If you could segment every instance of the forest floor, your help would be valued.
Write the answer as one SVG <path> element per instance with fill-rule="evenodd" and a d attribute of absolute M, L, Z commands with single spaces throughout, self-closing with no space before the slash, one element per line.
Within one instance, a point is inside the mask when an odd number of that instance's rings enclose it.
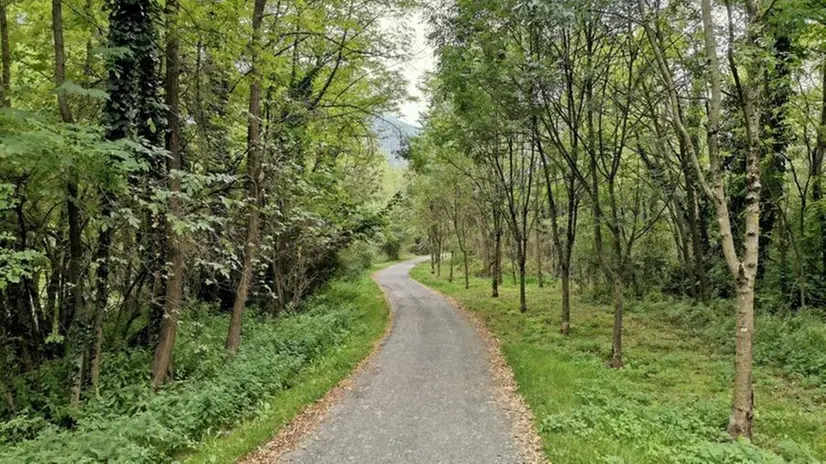
<path fill-rule="evenodd" d="M 792 379 L 776 367 L 758 365 L 755 370 L 756 432 L 753 444 L 729 442 L 724 433 L 728 415 L 733 367 L 732 356 L 723 348 L 690 334 L 684 327 L 673 324 L 663 312 L 643 310 L 630 303 L 626 314 L 623 343 L 625 367 L 619 371 L 605 367 L 610 356 L 612 315 L 609 305 L 589 304 L 574 296 L 572 303 L 572 333 L 566 337 L 559 333 L 560 290 L 556 282 L 547 282 L 543 289 L 530 280 L 527 290 L 529 309 L 525 315 L 518 312 L 518 288 L 507 276 L 498 299 L 490 298 L 490 280 L 471 277 L 469 290 L 464 289 L 463 275 L 457 271 L 453 284 L 447 280 L 447 265 L 443 266 L 441 278 L 430 274 L 429 263 L 422 263 L 410 272 L 415 279 L 449 295 L 482 318 L 491 332 L 501 341 L 503 354 L 513 370 L 519 390 L 532 410 L 546 456 L 552 463 L 702 463 L 823 462 L 826 458 L 826 390 L 823 386 Z"/>
<path fill-rule="evenodd" d="M 186 309 L 181 321 L 175 355 L 176 378 L 154 395 L 147 388 L 146 369 L 152 352 L 137 349 L 106 352 L 100 398 L 90 398 L 81 408 L 71 411 L 75 427 L 69 428 L 46 420 L 63 417 L 65 389 L 41 387 L 59 384 L 52 379 L 62 379 L 60 364 L 44 366 L 36 377 L 18 379 L 18 393 L 33 404 L 54 404 L 52 416 L 27 411 L 0 425 L 0 464 L 35 463 L 123 462 L 136 463 L 178 462 L 201 463 L 233 463 L 272 438 L 299 413 L 341 382 L 374 348 L 388 326 L 389 305 L 378 285 L 371 278 L 369 269 L 360 267 L 332 279 L 304 302 L 303 309 L 274 319 L 253 307 L 245 313 L 243 340 L 239 352 L 229 357 L 223 348 L 229 318 L 212 306 L 194 303 Z"/>
<path fill-rule="evenodd" d="M 368 272 L 352 284 L 360 289 L 352 294 L 356 299 L 348 303 L 360 305 L 361 319 L 346 341 L 324 355 L 304 369 L 292 380 L 290 386 L 272 396 L 262 408 L 259 415 L 235 426 L 225 433 L 213 437 L 201 443 L 195 452 L 186 456 L 182 462 L 191 464 L 200 463 L 208 464 L 234 463 L 245 456 L 247 460 L 256 456 L 256 449 L 265 447 L 270 443 L 283 438 L 286 434 L 302 433 L 291 425 L 307 421 L 308 415 L 323 414 L 326 400 L 334 396 L 336 391 L 360 363 L 368 360 L 368 356 L 380 340 L 381 334 L 389 328 L 389 305 Z M 385 262 L 372 265 L 372 270 L 377 272 L 394 262 Z"/>
<path fill-rule="evenodd" d="M 393 324 L 389 335 L 374 359 L 357 378 L 353 387 L 333 406 L 317 428 L 298 442 L 279 462 L 314 463 L 442 462 L 461 463 L 494 462 L 531 462 L 530 450 L 525 450 L 498 391 L 500 384 L 494 377 L 487 345 L 468 319 L 442 297 L 414 282 L 407 274 L 418 259 L 390 266 L 373 277 L 384 289 L 391 304 Z M 266 455 L 254 457 L 254 462 L 275 462 Z"/>

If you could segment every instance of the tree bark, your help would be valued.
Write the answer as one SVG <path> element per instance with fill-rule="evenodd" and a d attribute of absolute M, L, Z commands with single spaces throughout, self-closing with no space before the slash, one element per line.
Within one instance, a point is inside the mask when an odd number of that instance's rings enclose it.
<path fill-rule="evenodd" d="M 826 57 L 824 57 L 821 67 L 822 93 L 821 113 L 820 122 L 817 133 L 817 140 L 811 164 L 813 182 L 812 193 L 812 200 L 816 204 L 823 199 L 822 184 L 824 154 L 826 156 Z M 820 233 L 820 274 L 823 279 L 826 279 L 826 211 L 822 208 L 818 208 L 817 216 Z"/>
<path fill-rule="evenodd" d="M 526 254 L 528 240 L 525 238 L 520 238 L 517 243 L 517 255 L 519 279 L 520 301 L 520 312 L 523 313 L 527 312 L 526 289 L 526 263 L 527 259 Z"/>
<path fill-rule="evenodd" d="M 260 143 L 261 95 L 261 73 L 257 66 L 258 47 L 261 35 L 261 28 L 266 0 L 255 0 L 252 21 L 252 38 L 250 43 L 251 55 L 251 77 L 249 107 L 247 171 L 247 185 L 250 204 L 244 251 L 244 263 L 241 277 L 236 292 L 226 343 L 226 349 L 231 352 L 236 352 L 240 344 L 242 317 L 246 304 L 249 290 L 252 284 L 254 261 L 258 246 L 259 233 L 260 179 L 261 149 Z"/>
<path fill-rule="evenodd" d="M 576 177 L 572 172 L 567 176 L 566 185 L 568 200 L 567 204 L 568 210 L 566 237 L 564 244 L 560 233 L 558 219 L 559 213 L 552 187 L 550 166 L 547 161 L 542 142 L 537 132 L 536 137 L 536 143 L 542 165 L 545 181 L 551 227 L 552 246 L 558 257 L 558 266 L 562 283 L 561 321 L 560 332 L 566 336 L 570 333 L 570 265 L 575 235 L 577 202 L 576 195 Z M 577 151 L 578 143 L 575 138 L 572 138 L 573 153 L 570 159 L 575 162 L 578 156 Z M 577 169 L 573 165 L 571 169 Z"/>
<path fill-rule="evenodd" d="M 2 73 L 0 76 L 0 106 L 11 107 L 10 99 L 11 85 L 11 57 L 6 5 L 9 0 L 0 0 L 0 59 L 2 63 Z"/>
<path fill-rule="evenodd" d="M 610 366 L 617 369 L 623 367 L 622 356 L 622 341 L 623 319 L 623 290 L 624 292 L 622 277 L 616 274 L 613 278 L 613 291 L 614 313 L 612 336 L 612 356 L 610 362 Z"/>
<path fill-rule="evenodd" d="M 542 247 L 541 232 L 539 227 L 537 227 L 535 238 L 535 247 L 537 267 L 537 275 L 538 285 L 539 289 L 544 287 L 544 279 L 542 267 L 542 251 L 543 251 Z"/>
<path fill-rule="evenodd" d="M 499 297 L 499 287 L 502 282 L 502 235 L 501 214 L 495 204 L 493 210 L 493 238 L 494 246 L 491 269 L 492 297 L 497 298 Z"/>
<path fill-rule="evenodd" d="M 451 249 L 450 254 L 450 258 L 449 267 L 450 265 L 448 281 L 452 283 L 454 279 L 454 251 L 455 250 Z"/>
<path fill-rule="evenodd" d="M 79 326 L 73 338 L 70 353 L 75 371 L 72 373 L 71 404 L 76 408 L 79 404 L 89 369 L 92 322 L 83 305 L 82 287 L 80 282 L 82 251 L 80 217 L 78 205 L 78 186 L 77 173 L 74 167 L 70 167 L 68 172 L 67 191 L 67 210 L 69 234 L 69 252 L 68 275 L 69 295 L 65 303 L 66 321 L 71 323 L 76 315 L 80 316 Z M 69 125 L 74 122 L 66 93 L 60 87 L 65 83 L 65 53 L 62 18 L 62 0 L 52 0 L 52 27 L 55 63 L 54 70 L 54 80 L 57 88 L 57 98 L 61 120 Z"/>
<path fill-rule="evenodd" d="M 166 9 L 167 32 L 166 55 L 166 77 L 165 88 L 167 111 L 167 130 L 165 144 L 169 154 L 168 165 L 170 195 L 169 202 L 169 213 L 173 220 L 166 220 L 167 234 L 167 247 L 170 266 L 167 277 L 164 315 L 161 324 L 159 339 L 153 358 L 151 386 L 153 391 L 158 389 L 166 379 L 171 370 L 176 336 L 181 307 L 184 272 L 183 245 L 183 237 L 175 230 L 174 220 L 182 220 L 183 211 L 179 195 L 181 191 L 180 173 L 183 167 L 182 162 L 180 130 L 179 83 L 179 35 L 177 21 L 179 6 L 178 0 L 167 0 Z"/>
<path fill-rule="evenodd" d="M 732 409 L 727 430 L 732 438 L 752 436 L 754 408 L 752 374 L 754 323 L 754 296 L 759 257 L 761 178 L 760 114 L 759 109 L 761 99 L 756 76 L 760 75 L 758 65 L 752 62 L 747 65 L 747 74 L 745 81 L 740 80 L 732 49 L 733 45 L 730 42 L 728 55 L 731 68 L 740 94 L 741 106 L 745 123 L 748 148 L 746 155 L 746 181 L 745 236 L 743 240 L 742 262 L 738 260 L 734 252 L 728 261 L 736 281 L 737 295 L 735 377 Z M 758 24 L 760 14 L 756 0 L 746 0 L 747 23 L 746 46 L 755 48 L 759 47 L 760 40 Z"/>

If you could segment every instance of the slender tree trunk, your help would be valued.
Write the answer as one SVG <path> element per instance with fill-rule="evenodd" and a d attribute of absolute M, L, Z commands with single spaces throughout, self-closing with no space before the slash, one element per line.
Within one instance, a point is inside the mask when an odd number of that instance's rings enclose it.
<path fill-rule="evenodd" d="M 527 312 L 526 291 L 526 268 L 528 241 L 527 237 L 521 238 L 517 241 L 517 257 L 519 272 L 520 307 L 520 312 L 523 313 Z"/>
<path fill-rule="evenodd" d="M 63 86 L 65 79 L 65 58 L 63 32 L 62 17 L 62 0 L 52 0 L 53 41 L 54 43 L 55 68 L 55 83 L 57 87 Z M 66 92 L 61 89 L 57 90 L 57 96 L 61 117 L 64 123 L 72 123 L 73 119 Z"/>
<path fill-rule="evenodd" d="M 609 274 L 612 281 L 612 287 L 614 311 L 614 316 L 612 336 L 612 356 L 610 364 L 614 369 L 623 367 L 622 357 L 623 314 L 624 310 L 624 288 L 622 236 L 619 221 L 619 216 L 614 179 L 609 179 L 607 187 L 610 205 L 609 229 L 612 235 L 612 264 L 608 266 L 610 270 Z M 630 246 L 626 253 L 631 252 Z"/>
<path fill-rule="evenodd" d="M 623 284 L 621 275 L 613 275 L 613 282 L 614 318 L 613 324 L 612 339 L 612 355 L 610 363 L 612 368 L 621 368 L 623 364 L 622 361 L 622 340 L 623 318 Z"/>
<path fill-rule="evenodd" d="M 11 85 L 11 57 L 9 36 L 6 5 L 9 0 L 0 0 L 0 54 L 2 65 L 2 73 L 0 76 L 0 106 L 11 107 L 10 99 Z"/>
<path fill-rule="evenodd" d="M 441 276 L 442 244 L 442 239 L 441 234 L 437 232 L 436 251 L 436 276 L 439 277 Z"/>
<path fill-rule="evenodd" d="M 451 249 L 450 254 L 450 258 L 449 267 L 450 265 L 449 273 L 449 277 L 448 279 L 450 283 L 452 283 L 454 279 L 454 250 Z"/>
<path fill-rule="evenodd" d="M 261 76 L 256 60 L 261 33 L 261 28 L 266 0 L 255 0 L 252 22 L 252 39 L 250 45 L 252 61 L 249 108 L 247 172 L 248 194 L 250 203 L 246 237 L 244 249 L 244 263 L 241 277 L 236 292 L 226 344 L 227 351 L 236 352 L 240 344 L 240 339 L 242 318 L 253 276 L 255 255 L 257 250 L 259 234 L 260 178 L 261 149 L 260 145 L 261 93 Z"/>
<path fill-rule="evenodd" d="M 551 182 L 551 171 L 539 135 L 536 134 L 536 143 L 542 165 L 545 181 L 551 227 L 552 250 L 557 255 L 558 267 L 562 283 L 561 325 L 560 332 L 566 336 L 570 333 L 570 263 L 575 236 L 577 202 L 576 197 L 576 176 L 572 173 L 568 176 L 566 184 L 568 199 L 568 211 L 566 237 L 565 243 L 563 244 L 558 222 L 559 213 Z M 576 160 L 578 141 L 572 137 L 572 142 L 574 153 L 572 159 Z M 571 166 L 572 171 L 577 167 Z"/>
<path fill-rule="evenodd" d="M 542 268 L 542 247 L 541 232 L 537 226 L 536 237 L 535 236 L 536 244 L 537 268 L 537 274 L 538 284 L 539 288 L 543 288 L 544 284 Z"/>
<path fill-rule="evenodd" d="M 463 257 L 464 277 L 465 285 L 465 289 L 469 289 L 469 277 L 468 258 L 466 250 L 462 250 Z"/>
<path fill-rule="evenodd" d="M 729 44 L 729 61 L 739 88 L 742 111 L 745 123 L 748 148 L 746 159 L 745 234 L 743 241 L 742 261 L 738 261 L 734 250 L 729 250 L 729 266 L 736 280 L 737 298 L 735 370 L 735 378 L 732 409 L 727 430 L 731 438 L 752 437 L 754 409 L 752 374 L 754 323 L 754 294 L 758 268 L 761 206 L 761 172 L 760 113 L 759 109 L 761 101 L 757 79 L 760 65 L 753 62 L 747 63 L 747 75 L 745 81 L 739 81 L 737 69 L 732 50 L 733 44 Z M 758 49 L 761 40 L 758 24 L 760 16 L 757 0 L 746 0 L 747 24 L 746 44 L 754 49 Z"/>
<path fill-rule="evenodd" d="M 69 231 L 69 241 L 68 284 L 70 289 L 66 304 L 67 321 L 71 322 L 76 315 L 80 316 L 79 329 L 73 338 L 70 354 L 73 363 L 71 404 L 75 407 L 79 405 L 89 366 L 89 352 L 92 342 L 90 335 L 92 321 L 89 320 L 89 315 L 83 306 L 82 293 L 80 278 L 80 263 L 82 250 L 78 197 L 77 174 L 74 167 L 71 167 L 68 174 L 67 191 L 67 211 Z M 69 124 L 73 123 L 73 117 L 69 106 L 66 92 L 59 88 L 65 83 L 65 56 L 62 19 L 62 0 L 52 0 L 52 22 L 55 63 L 54 81 L 57 87 L 57 100 L 62 121 Z"/>
<path fill-rule="evenodd" d="M 568 335 L 570 331 L 570 272 L 568 266 L 563 266 L 561 279 L 562 287 L 562 297 L 561 320 L 561 334 Z"/>
<path fill-rule="evenodd" d="M 435 275 L 436 271 L 436 244 L 433 238 L 433 234 L 431 231 L 430 238 L 431 236 L 430 243 L 430 273 Z"/>
<path fill-rule="evenodd" d="M 493 232 L 493 238 L 494 246 L 492 264 L 492 297 L 497 298 L 499 297 L 499 287 L 502 282 L 502 234 L 501 215 L 497 207 L 494 205 L 493 212 L 494 225 Z"/>
<path fill-rule="evenodd" d="M 824 57 L 821 67 L 822 93 L 821 113 L 820 122 L 817 133 L 817 140 L 816 147 L 812 156 L 812 176 L 813 180 L 812 195 L 813 202 L 817 205 L 823 197 L 822 188 L 823 167 L 824 155 L 826 155 L 826 57 Z M 817 216 L 820 235 L 819 251 L 820 259 L 820 276 L 826 281 L 826 211 L 822 208 L 817 208 Z"/>
<path fill-rule="evenodd" d="M 178 0 L 167 0 L 166 9 L 167 32 L 166 55 L 166 77 L 165 88 L 168 126 L 165 143 L 169 155 L 168 166 L 170 195 L 169 202 L 169 214 L 176 218 L 181 219 L 183 212 L 179 195 L 181 191 L 180 172 L 183 167 L 182 162 L 180 132 L 179 81 L 180 68 L 179 63 L 179 35 L 177 21 L 179 6 Z M 184 272 L 183 237 L 173 228 L 173 221 L 166 221 L 167 231 L 167 247 L 170 266 L 167 277 L 164 315 L 161 324 L 158 344 L 155 350 L 152 368 L 151 389 L 156 390 L 163 384 L 171 370 L 176 336 L 181 307 Z"/>
<path fill-rule="evenodd" d="M 68 283 L 70 289 L 70 294 L 65 307 L 67 314 L 66 321 L 70 322 L 76 313 L 84 313 L 81 280 L 81 266 L 82 254 L 80 210 L 78 206 L 78 181 L 76 169 L 72 165 L 69 169 L 67 187 L 67 212 L 69 235 Z M 55 83 L 58 88 L 65 83 L 65 58 L 62 19 L 62 0 L 52 0 L 52 9 L 55 63 Z M 65 92 L 58 91 L 57 98 L 62 121 L 70 124 L 74 122 L 70 106 Z"/>
<path fill-rule="evenodd" d="M 517 258 L 518 252 L 512 246 L 509 251 L 510 265 L 511 272 L 512 282 L 515 286 L 518 282 L 517 276 L 518 260 L 518 256 Z"/>

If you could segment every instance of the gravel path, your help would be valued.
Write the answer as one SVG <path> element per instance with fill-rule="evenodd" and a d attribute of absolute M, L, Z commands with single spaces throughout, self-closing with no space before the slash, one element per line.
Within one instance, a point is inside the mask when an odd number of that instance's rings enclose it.
<path fill-rule="evenodd" d="M 390 335 L 370 366 L 355 379 L 355 385 L 329 412 L 325 420 L 291 452 L 282 456 L 280 463 L 509 463 L 524 462 L 505 413 L 495 400 L 487 350 L 483 341 L 469 323 L 447 301 L 412 280 L 407 273 L 422 258 L 391 266 L 375 275 L 376 280 L 385 290 L 391 303 L 394 320 Z"/>

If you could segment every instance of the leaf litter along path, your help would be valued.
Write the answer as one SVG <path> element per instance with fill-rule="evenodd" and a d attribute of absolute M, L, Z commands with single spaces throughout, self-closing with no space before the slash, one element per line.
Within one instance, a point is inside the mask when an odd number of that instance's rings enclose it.
<path fill-rule="evenodd" d="M 420 285 L 408 276 L 409 269 L 427 258 L 418 258 L 385 268 L 375 274 L 374 279 L 384 290 L 392 308 L 392 326 L 388 337 L 362 371 L 357 373 L 345 391 L 338 389 L 297 420 L 288 430 L 247 458 L 246 463 L 474 463 L 516 463 L 543 462 L 539 449 L 539 439 L 533 430 L 530 413 L 515 390 L 512 374 L 498 350 L 498 345 L 479 321 L 435 292 Z"/>

